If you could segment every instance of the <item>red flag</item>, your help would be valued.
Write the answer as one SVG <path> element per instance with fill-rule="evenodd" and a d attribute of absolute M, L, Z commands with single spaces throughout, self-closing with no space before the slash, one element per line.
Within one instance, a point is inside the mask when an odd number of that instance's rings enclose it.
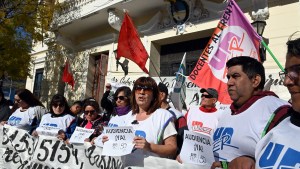
<path fill-rule="evenodd" d="M 189 76 L 189 80 L 190 80 L 194 83 L 201 88 L 206 88 L 211 87 L 216 89 L 219 93 L 219 101 L 224 104 L 229 104 L 232 102 L 228 94 L 227 87 L 227 80 L 226 76 L 227 72 L 226 65 L 227 60 L 233 57 L 244 56 L 249 56 L 255 58 L 259 60 L 259 46 L 261 38 L 259 36 L 254 30 L 249 22 L 234 0 L 230 0 L 211 38 L 206 47 L 203 51 L 194 69 Z"/>
<path fill-rule="evenodd" d="M 72 86 L 72 90 L 73 88 L 75 84 L 75 83 L 72 73 L 69 63 L 68 59 L 67 61 L 66 59 L 64 70 L 62 77 L 62 81 L 66 83 L 67 83 Z"/>
<path fill-rule="evenodd" d="M 130 17 L 126 11 L 124 18 L 120 31 L 118 42 L 117 55 L 116 59 L 120 59 L 120 57 L 124 57 L 136 63 L 145 73 L 149 74 L 148 70 L 145 67 L 146 61 L 147 63 L 148 56 L 147 52 L 142 43 L 138 34 L 137 30 L 136 30 L 132 21 Z"/>

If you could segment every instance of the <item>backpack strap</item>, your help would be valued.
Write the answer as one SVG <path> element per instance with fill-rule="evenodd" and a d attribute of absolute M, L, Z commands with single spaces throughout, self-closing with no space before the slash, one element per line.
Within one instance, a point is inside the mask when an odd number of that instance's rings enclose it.
<path fill-rule="evenodd" d="M 289 114 L 288 109 L 292 107 L 289 105 L 281 105 L 283 106 L 278 107 L 273 113 L 270 118 L 262 133 L 261 137 L 263 137 L 273 128 L 278 125 L 281 121 L 285 119 L 285 118 L 290 116 L 290 112 Z"/>

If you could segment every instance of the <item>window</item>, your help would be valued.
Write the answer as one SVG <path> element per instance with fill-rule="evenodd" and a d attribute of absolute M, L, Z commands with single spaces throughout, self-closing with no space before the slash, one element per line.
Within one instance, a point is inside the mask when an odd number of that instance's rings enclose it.
<path fill-rule="evenodd" d="M 38 69 L 36 70 L 34 83 L 33 94 L 39 99 L 41 95 L 41 89 L 43 77 L 43 73 L 44 69 L 42 68 L 43 69 Z"/>
<path fill-rule="evenodd" d="M 194 68 L 200 56 L 200 55 L 208 42 L 210 38 L 208 37 L 206 38 L 205 38 L 193 40 L 177 43 L 165 45 L 161 46 L 160 68 L 160 76 L 175 76 L 175 74 L 178 70 L 184 54 L 186 51 L 186 69 L 187 73 L 186 75 L 190 74 Z"/>

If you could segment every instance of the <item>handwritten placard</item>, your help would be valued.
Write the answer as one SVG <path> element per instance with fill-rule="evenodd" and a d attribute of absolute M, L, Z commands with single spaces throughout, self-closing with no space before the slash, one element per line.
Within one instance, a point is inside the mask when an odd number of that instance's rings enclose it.
<path fill-rule="evenodd" d="M 94 129 L 87 129 L 80 127 L 77 126 L 75 130 L 70 139 L 70 143 L 84 143 L 84 141 L 85 139 L 90 137 L 94 131 Z"/>
<path fill-rule="evenodd" d="M 112 156 L 120 156 L 128 154 L 130 154 L 134 146 L 133 141 L 134 136 L 134 131 L 132 127 L 105 127 L 104 130 L 105 135 L 108 136 L 109 140 L 108 141 L 104 143 L 102 155 Z"/>
<path fill-rule="evenodd" d="M 56 137 L 58 135 L 58 131 L 60 130 L 59 128 L 51 126 L 47 126 L 43 125 L 44 126 L 39 126 L 36 130 L 39 135 L 51 136 Z"/>
<path fill-rule="evenodd" d="M 214 158 L 212 148 L 212 142 L 210 136 L 205 135 L 200 133 L 190 132 L 192 131 L 185 130 L 184 133 L 184 140 L 181 151 L 180 156 L 181 160 L 185 163 L 195 164 L 202 165 L 210 165 L 214 162 Z"/>

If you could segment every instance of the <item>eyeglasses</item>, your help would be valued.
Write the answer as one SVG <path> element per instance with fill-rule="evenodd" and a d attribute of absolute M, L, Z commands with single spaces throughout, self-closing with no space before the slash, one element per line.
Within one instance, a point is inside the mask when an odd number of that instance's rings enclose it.
<path fill-rule="evenodd" d="M 15 103 L 19 103 L 23 100 L 20 99 L 15 99 Z"/>
<path fill-rule="evenodd" d="M 86 110 L 88 111 L 84 111 L 85 116 L 86 115 L 91 114 L 93 114 L 97 111 L 93 110 Z"/>
<path fill-rule="evenodd" d="M 153 88 L 149 86 L 142 86 L 138 85 L 134 87 L 136 91 L 142 91 L 140 90 L 149 91 L 153 90 Z"/>
<path fill-rule="evenodd" d="M 55 103 L 52 105 L 54 108 L 60 107 L 61 107 L 61 108 L 65 106 L 64 104 L 60 103 L 59 104 Z"/>
<path fill-rule="evenodd" d="M 124 99 L 128 97 L 125 96 L 117 96 L 119 97 L 115 97 L 114 100 L 117 101 L 118 99 L 121 100 L 126 100 Z"/>
<path fill-rule="evenodd" d="M 296 64 L 298 65 L 294 65 L 288 68 L 285 68 L 284 71 L 279 72 L 279 76 L 281 80 L 285 80 L 286 76 L 287 76 L 293 81 L 297 80 L 298 78 L 299 80 L 300 68 L 300 64 Z"/>
<path fill-rule="evenodd" d="M 213 96 L 211 95 L 202 94 L 201 97 L 202 99 L 202 97 L 207 98 L 213 98 Z"/>

